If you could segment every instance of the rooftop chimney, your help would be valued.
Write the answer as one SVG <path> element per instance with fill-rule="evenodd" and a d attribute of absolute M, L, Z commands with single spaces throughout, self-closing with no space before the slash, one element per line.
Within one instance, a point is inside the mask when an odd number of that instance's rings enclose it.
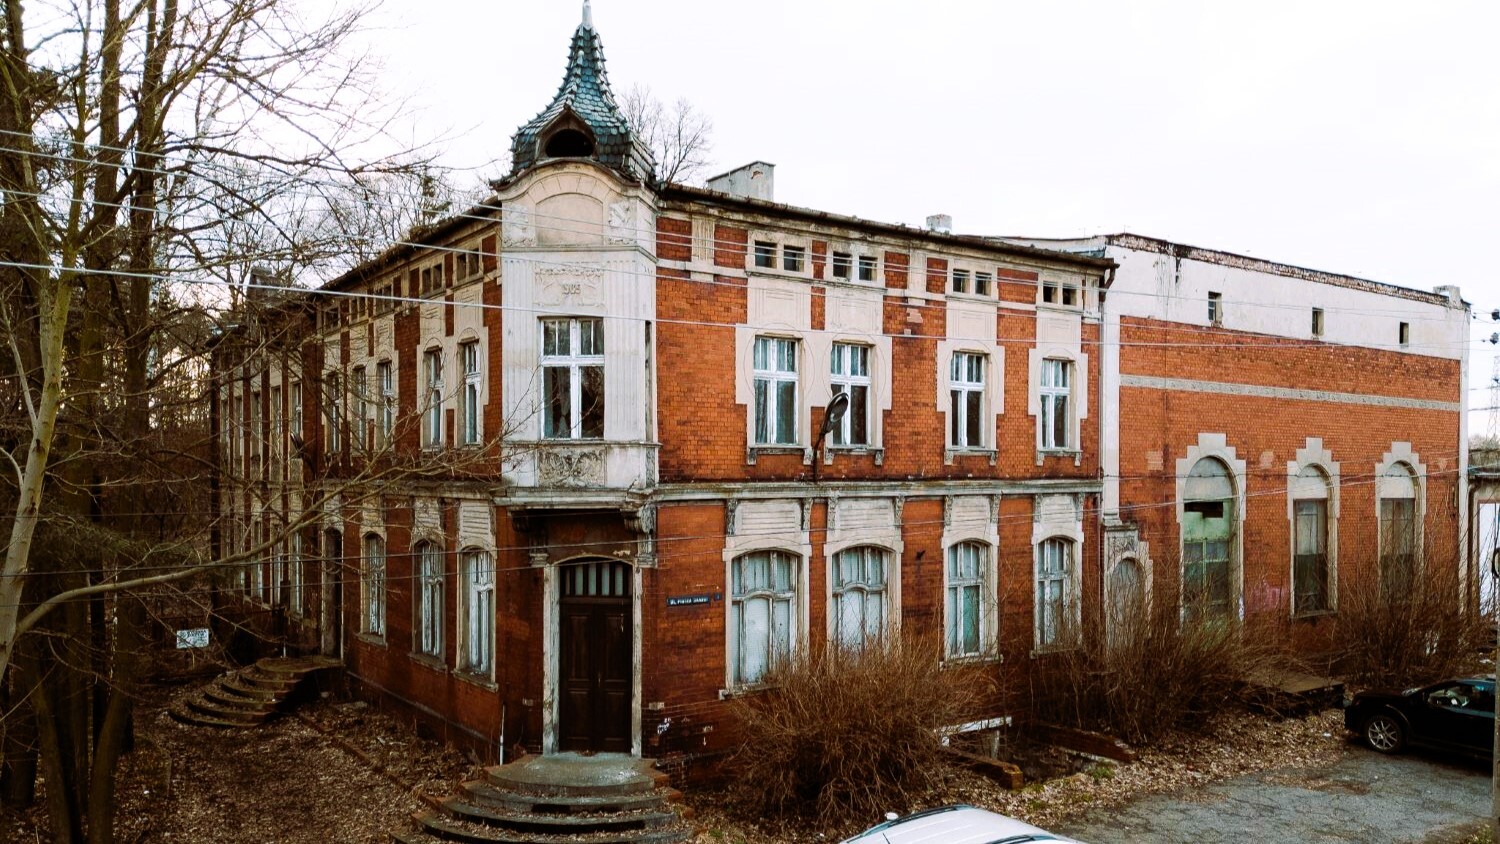
<path fill-rule="evenodd" d="M 952 234 L 953 220 L 952 215 L 942 214 L 938 214 L 927 217 L 926 226 L 929 231 L 941 234 Z"/>
<path fill-rule="evenodd" d="M 709 189 L 744 198 L 766 201 L 774 201 L 774 173 L 775 165 L 761 161 L 756 161 L 708 180 L 707 185 Z"/>

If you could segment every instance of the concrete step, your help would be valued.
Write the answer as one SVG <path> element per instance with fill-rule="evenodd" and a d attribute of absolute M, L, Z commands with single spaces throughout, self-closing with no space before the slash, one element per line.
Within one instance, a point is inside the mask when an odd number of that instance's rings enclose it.
<path fill-rule="evenodd" d="M 278 702 L 285 696 L 275 689 L 256 686 L 243 679 L 238 672 L 219 679 L 216 683 L 223 691 L 246 698 L 265 701 Z"/>
<path fill-rule="evenodd" d="M 213 717 L 190 709 L 180 703 L 168 707 L 168 714 L 174 720 L 187 726 L 200 727 L 208 727 L 222 729 L 243 729 L 249 725 L 240 721 L 231 721 Z"/>
<path fill-rule="evenodd" d="M 558 832 L 522 832 L 467 822 L 428 811 L 412 815 L 420 833 L 417 837 L 392 838 L 405 844 L 426 844 L 434 839 L 442 841 L 474 842 L 481 844 L 675 844 L 687 841 L 694 832 L 685 825 L 653 829 L 578 833 Z"/>
<path fill-rule="evenodd" d="M 618 832 L 638 832 L 659 829 L 679 823 L 676 812 L 645 810 L 627 812 L 585 813 L 534 813 L 516 812 L 479 805 L 457 797 L 452 797 L 441 801 L 440 805 L 450 815 L 457 819 L 522 833 L 567 834 Z"/>
<path fill-rule="evenodd" d="M 248 712 L 259 712 L 269 714 L 275 711 L 276 702 L 274 698 L 270 699 L 246 697 L 234 692 L 229 691 L 220 683 L 214 683 L 203 689 L 201 693 L 202 698 L 215 704 Z"/>
<path fill-rule="evenodd" d="M 241 724 L 243 726 L 254 726 L 265 722 L 270 717 L 266 712 L 242 709 L 217 703 L 204 698 L 200 694 L 185 699 L 184 703 L 189 710 L 217 719 Z"/>
<path fill-rule="evenodd" d="M 486 779 L 499 789 L 519 795 L 550 798 L 557 797 L 616 797 L 648 794 L 668 785 L 669 777 L 653 768 L 649 761 L 624 757 L 574 757 L 560 756 L 529 756 L 506 765 L 486 768 Z"/>
<path fill-rule="evenodd" d="M 636 794 L 573 797 L 567 796 L 540 796 L 519 794 L 501 789 L 483 779 L 463 782 L 462 787 L 469 800 L 479 805 L 520 813 L 552 814 L 622 812 L 665 809 L 680 798 L 680 793 L 673 790 L 658 790 Z"/>

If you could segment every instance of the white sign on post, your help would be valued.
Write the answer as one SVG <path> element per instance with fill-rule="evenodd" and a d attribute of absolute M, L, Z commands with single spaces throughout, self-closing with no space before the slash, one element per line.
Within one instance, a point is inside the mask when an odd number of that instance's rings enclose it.
<path fill-rule="evenodd" d="M 181 649 L 199 649 L 208 647 L 210 630 L 206 628 L 196 628 L 198 629 L 177 630 L 176 635 L 176 648 Z"/>

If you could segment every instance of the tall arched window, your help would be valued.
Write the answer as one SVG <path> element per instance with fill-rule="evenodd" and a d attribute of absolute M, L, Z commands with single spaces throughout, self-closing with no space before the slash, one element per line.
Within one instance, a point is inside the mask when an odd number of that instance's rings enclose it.
<path fill-rule="evenodd" d="M 1306 466 L 1294 480 L 1293 521 L 1293 587 L 1294 613 L 1301 614 L 1326 611 L 1331 608 L 1331 568 L 1329 554 L 1329 519 L 1330 487 L 1328 477 L 1317 466 Z"/>
<path fill-rule="evenodd" d="M 983 655 L 989 634 L 986 605 L 993 590 L 989 581 L 990 549 L 986 544 L 972 541 L 958 542 L 949 548 L 946 572 L 946 655 L 950 658 L 976 657 Z"/>
<path fill-rule="evenodd" d="M 1409 595 L 1415 584 L 1418 548 L 1417 520 L 1417 479 L 1411 467 L 1402 461 L 1384 469 L 1377 481 L 1379 500 L 1379 529 L 1381 594 L 1394 599 Z"/>
<path fill-rule="evenodd" d="M 881 640 L 885 634 L 887 611 L 887 593 L 888 551 L 872 546 L 862 546 L 839 551 L 833 558 L 831 575 L 835 642 L 847 648 L 858 650 L 867 642 Z"/>
<path fill-rule="evenodd" d="M 368 534 L 364 540 L 364 555 L 361 582 L 364 633 L 384 637 L 386 630 L 386 550 L 383 538 L 375 534 Z"/>
<path fill-rule="evenodd" d="M 488 675 L 493 667 L 495 611 L 494 598 L 494 563 L 489 554 L 476 548 L 463 553 L 461 581 L 464 593 L 462 604 L 464 611 L 464 649 L 465 669 L 476 674 Z"/>
<path fill-rule="evenodd" d="M 1038 648 L 1056 647 L 1070 643 L 1074 635 L 1072 614 L 1073 600 L 1071 579 L 1074 574 L 1074 543 L 1068 538 L 1051 538 L 1042 542 L 1037 551 L 1036 586 L 1036 644 Z"/>
<path fill-rule="evenodd" d="M 796 644 L 797 602 L 797 559 L 788 553 L 777 551 L 760 551 L 739 556 L 731 564 L 730 652 L 731 680 L 736 686 L 758 682 L 776 660 L 788 656 Z"/>
<path fill-rule="evenodd" d="M 1187 478 L 1184 491 L 1182 581 L 1183 616 L 1192 619 L 1219 619 L 1231 617 L 1233 597 L 1231 578 L 1237 511 L 1234 487 L 1227 468 L 1220 460 L 1204 457 L 1194 465 Z"/>
<path fill-rule="evenodd" d="M 416 585 L 416 606 L 414 616 L 414 632 L 418 652 L 423 655 L 437 657 L 442 656 L 443 602 L 443 552 L 435 543 L 421 542 L 415 549 L 417 560 Z"/>
<path fill-rule="evenodd" d="M 1140 564 L 1134 558 L 1127 558 L 1119 561 L 1111 572 L 1109 578 L 1109 617 L 1107 621 L 1108 640 L 1112 647 L 1123 645 L 1133 640 L 1140 629 L 1139 625 L 1144 621 L 1145 603 L 1145 592 Z"/>

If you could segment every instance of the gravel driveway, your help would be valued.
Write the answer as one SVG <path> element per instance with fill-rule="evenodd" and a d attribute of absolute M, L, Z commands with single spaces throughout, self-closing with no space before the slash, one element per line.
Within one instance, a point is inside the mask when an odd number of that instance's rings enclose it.
<path fill-rule="evenodd" d="M 1490 805 L 1489 763 L 1420 752 L 1389 758 L 1359 746 L 1352 746 L 1332 765 L 1306 768 L 1285 768 L 1239 777 L 1196 789 L 1143 797 L 1122 807 L 1096 811 L 1056 830 L 1090 844 L 1121 842 L 1189 842 L 1196 844 L 1256 841 L 1299 842 L 1359 842 L 1371 844 L 1441 840 L 1488 817 Z"/>

